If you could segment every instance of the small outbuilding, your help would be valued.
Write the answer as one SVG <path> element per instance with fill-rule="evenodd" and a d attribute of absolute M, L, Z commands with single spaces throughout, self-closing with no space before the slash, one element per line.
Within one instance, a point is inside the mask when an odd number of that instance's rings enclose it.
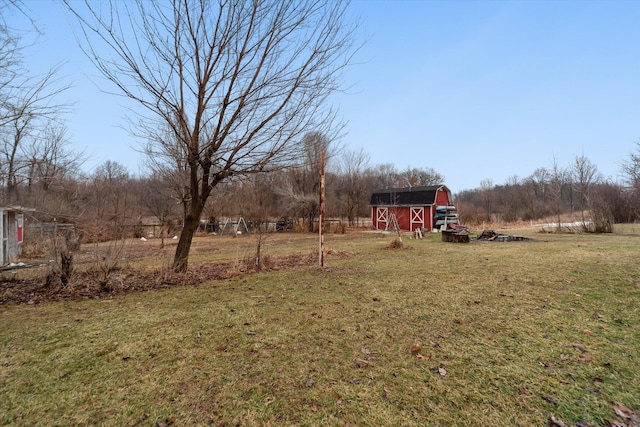
<path fill-rule="evenodd" d="M 373 228 L 377 230 L 397 229 L 414 232 L 417 228 L 431 230 L 439 227 L 447 221 L 451 223 L 457 223 L 457 216 L 453 202 L 451 191 L 445 185 L 385 189 L 372 192 L 370 203 Z"/>
<path fill-rule="evenodd" d="M 23 212 L 28 211 L 32 211 L 35 209 L 13 206 L 0 206 L 0 238 L 1 242 L 0 249 L 0 266 L 4 266 L 12 262 L 16 262 L 18 257 L 22 252 L 22 244 L 24 237 L 24 216 Z"/>

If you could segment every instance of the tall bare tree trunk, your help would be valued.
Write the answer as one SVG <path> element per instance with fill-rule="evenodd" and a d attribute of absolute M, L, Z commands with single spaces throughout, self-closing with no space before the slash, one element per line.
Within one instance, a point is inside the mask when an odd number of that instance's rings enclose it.
<path fill-rule="evenodd" d="M 191 213 L 184 217 L 184 225 L 180 235 L 175 254 L 172 268 L 174 272 L 183 272 L 187 270 L 190 247 L 194 236 L 198 228 L 200 220 L 200 217 L 204 207 L 202 204 L 198 203 L 192 206 Z"/>

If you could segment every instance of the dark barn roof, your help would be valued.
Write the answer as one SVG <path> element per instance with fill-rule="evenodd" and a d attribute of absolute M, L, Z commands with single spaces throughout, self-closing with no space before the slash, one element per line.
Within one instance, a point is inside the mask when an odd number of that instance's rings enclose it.
<path fill-rule="evenodd" d="M 444 187 L 443 185 L 437 185 L 433 186 L 416 187 L 402 188 L 394 188 L 379 190 L 372 193 L 370 201 L 370 206 L 406 206 L 431 205 L 435 204 L 437 190 Z"/>

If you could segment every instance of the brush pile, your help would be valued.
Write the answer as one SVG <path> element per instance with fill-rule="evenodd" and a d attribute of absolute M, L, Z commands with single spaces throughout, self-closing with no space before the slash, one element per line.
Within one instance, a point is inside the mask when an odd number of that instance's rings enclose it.
<path fill-rule="evenodd" d="M 502 242 L 517 241 L 521 241 L 530 240 L 530 239 L 522 236 L 518 236 L 498 233 L 493 230 L 483 230 L 481 234 L 476 237 L 475 240 L 480 241 L 497 241 Z"/>

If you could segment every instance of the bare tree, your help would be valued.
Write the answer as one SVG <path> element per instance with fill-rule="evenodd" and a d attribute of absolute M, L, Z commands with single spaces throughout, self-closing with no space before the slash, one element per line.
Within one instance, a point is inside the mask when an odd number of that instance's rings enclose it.
<path fill-rule="evenodd" d="M 69 85 L 61 85 L 59 75 L 61 68 L 60 64 L 54 66 L 47 72 L 41 75 L 32 75 L 24 68 L 22 55 L 26 45 L 22 36 L 27 34 L 36 36 L 40 34 L 34 21 L 30 20 L 32 28 L 27 32 L 10 27 L 8 23 L 14 14 L 23 15 L 29 19 L 28 10 L 22 0 L 0 0 L 0 186 L 6 186 L 7 194 L 3 194 L 4 201 L 18 201 L 17 187 L 29 178 L 29 169 L 28 152 L 43 131 L 69 110 L 69 104 L 57 103 L 58 95 L 68 89 Z"/>
<path fill-rule="evenodd" d="M 161 175 L 155 175 L 148 178 L 141 183 L 143 185 L 141 197 L 142 202 L 148 211 L 160 221 L 160 233 L 161 243 L 160 247 L 164 249 L 165 230 L 168 230 L 169 222 L 175 210 L 177 205 L 171 196 L 175 194 L 172 189 L 172 184 L 169 177 Z"/>
<path fill-rule="evenodd" d="M 290 209 L 295 212 L 298 218 L 302 218 L 306 224 L 309 232 L 313 232 L 314 222 L 319 210 L 318 198 L 320 183 L 320 156 L 324 151 L 327 164 L 337 151 L 336 147 L 327 136 L 319 132 L 310 132 L 303 137 L 301 145 L 300 163 L 289 169 L 287 182 L 283 183 L 278 190 L 278 194 L 286 200 Z"/>
<path fill-rule="evenodd" d="M 544 203 L 546 199 L 546 191 L 550 173 L 546 168 L 542 167 L 538 168 L 531 174 L 529 179 L 533 185 L 534 192 L 536 196 L 536 198 Z"/>
<path fill-rule="evenodd" d="M 501 189 L 501 195 L 500 199 L 502 211 L 502 219 L 508 222 L 515 222 L 519 217 L 520 208 L 522 204 L 522 194 L 523 190 L 521 182 L 517 175 L 510 175 Z"/>
<path fill-rule="evenodd" d="M 398 178 L 398 173 L 393 163 L 385 163 L 383 164 L 379 164 L 375 166 L 371 169 L 369 173 L 374 177 L 375 185 L 374 190 L 379 189 L 384 189 L 396 187 L 401 187 L 397 184 Z"/>
<path fill-rule="evenodd" d="M 549 173 L 550 175 L 549 182 L 552 198 L 554 202 L 554 212 L 556 216 L 557 223 L 556 224 L 557 231 L 560 232 L 562 227 L 561 219 L 562 209 L 562 204 L 563 188 L 568 181 L 568 171 L 560 166 L 556 158 L 554 156 Z"/>
<path fill-rule="evenodd" d="M 329 163 L 331 159 L 335 155 L 337 148 L 326 135 L 319 132 L 313 132 L 305 135 L 303 139 L 304 154 L 302 167 L 300 168 L 302 184 L 301 190 L 305 197 L 310 202 L 305 205 L 306 208 L 302 215 L 308 219 L 308 231 L 313 233 L 313 223 L 315 218 L 319 212 L 319 203 L 318 196 L 320 188 L 320 177 L 321 157 L 324 156 L 324 162 Z"/>
<path fill-rule="evenodd" d="M 579 194 L 579 204 L 581 212 L 581 216 L 582 226 L 585 232 L 589 230 L 584 211 L 591 208 L 591 190 L 594 184 L 602 180 L 602 178 L 598 171 L 597 166 L 590 161 L 585 155 L 576 156 L 576 157 L 572 166 L 573 182 L 575 189 Z"/>
<path fill-rule="evenodd" d="M 63 124 L 52 122 L 32 139 L 24 151 L 24 161 L 28 167 L 27 180 L 27 185 L 31 188 L 38 184 L 47 192 L 54 184 L 58 183 L 68 176 L 73 176 L 86 159 L 85 150 L 77 151 L 70 147 L 70 143 L 67 137 L 67 127 Z"/>
<path fill-rule="evenodd" d="M 10 103 L 10 95 L 14 80 L 19 76 L 20 72 L 22 46 L 18 34 L 11 28 L 7 25 L 7 17 L 11 12 L 16 11 L 24 14 L 22 2 L 17 0 L 0 0 L 0 127 L 4 126 L 12 116 L 9 109 Z"/>
<path fill-rule="evenodd" d="M 629 198 L 629 208 L 634 218 L 640 217 L 640 139 L 636 143 L 635 151 L 630 153 L 628 159 L 621 164 L 621 170 L 625 184 L 628 186 Z"/>
<path fill-rule="evenodd" d="M 339 168 L 341 185 L 338 191 L 339 198 L 341 199 L 343 210 L 347 217 L 349 225 L 354 225 L 359 215 L 362 206 L 365 202 L 365 197 L 369 195 L 366 188 L 365 173 L 368 167 L 370 156 L 364 149 L 354 151 L 346 151 L 342 156 Z"/>
<path fill-rule="evenodd" d="M 494 189 L 495 187 L 492 178 L 484 178 L 480 183 L 481 192 L 482 196 L 482 202 L 485 209 L 488 221 L 492 221 L 493 209 L 495 196 L 494 193 Z"/>
<path fill-rule="evenodd" d="M 279 217 L 281 213 L 279 208 L 273 205 L 275 196 L 272 192 L 275 186 L 273 181 L 271 181 L 275 174 L 256 174 L 247 179 L 243 180 L 239 183 L 242 194 L 241 199 L 243 206 L 242 212 L 244 212 L 249 221 L 251 231 L 255 239 L 255 254 L 253 260 L 253 265 L 257 268 L 262 268 L 263 264 L 269 258 L 264 256 L 263 248 L 270 231 L 269 226 L 269 211 L 272 215 L 277 212 Z"/>
<path fill-rule="evenodd" d="M 622 173 L 625 181 L 628 186 L 634 189 L 640 189 L 640 139 L 636 143 L 635 152 L 631 152 L 628 159 L 624 161 L 621 165 Z"/>
<path fill-rule="evenodd" d="M 428 167 L 422 168 L 408 167 L 403 171 L 399 172 L 392 163 L 379 164 L 369 170 L 368 174 L 372 176 L 376 182 L 375 186 L 377 189 L 384 188 L 399 188 L 419 186 L 425 186 L 438 185 L 444 183 L 444 176 L 439 173 L 432 168 Z"/>
<path fill-rule="evenodd" d="M 93 199 L 94 215 L 91 219 L 95 221 L 92 228 L 93 235 L 89 236 L 92 240 L 104 240 L 121 239 L 123 235 L 124 230 L 123 226 L 128 222 L 125 215 L 131 212 L 128 201 L 128 193 L 125 188 L 129 181 L 129 174 L 126 168 L 121 164 L 114 161 L 108 160 L 97 167 L 91 179 L 91 184 L 93 188 Z"/>
<path fill-rule="evenodd" d="M 546 168 L 542 167 L 535 169 L 533 173 L 523 181 L 525 196 L 525 202 L 528 213 L 525 214 L 525 218 L 530 219 L 536 219 L 547 214 L 547 208 L 546 203 L 548 196 L 549 179 L 550 173 Z"/>
<path fill-rule="evenodd" d="M 406 170 L 398 174 L 398 181 L 396 186 L 401 187 L 428 186 L 442 184 L 444 181 L 444 176 L 439 173 L 432 168 L 415 168 L 407 167 Z"/>
<path fill-rule="evenodd" d="M 180 142 L 173 139 L 170 129 L 164 133 L 164 138 L 160 140 L 150 140 L 147 145 L 144 151 L 149 161 L 147 165 L 152 177 L 160 179 L 167 187 L 170 193 L 164 195 L 173 199 L 181 206 L 183 219 L 188 215 L 191 195 L 189 185 L 190 169 L 187 160 L 188 156 L 187 147 Z M 162 147 L 161 151 L 157 151 L 156 144 L 158 144 Z M 154 138 L 163 137 L 163 135 L 153 135 Z"/>
<path fill-rule="evenodd" d="M 69 104 L 55 102 L 57 96 L 69 88 L 68 84 L 59 86 L 58 74 L 61 66 L 56 66 L 44 75 L 13 80 L 10 92 L 3 101 L 3 113 L 0 125 L 0 136 L 2 140 L 0 144 L 0 152 L 4 166 L 3 172 L 9 193 L 14 195 L 18 184 L 22 179 L 26 178 L 26 174 L 21 175 L 22 170 L 28 167 L 24 154 L 28 144 L 32 142 L 40 132 L 57 120 L 63 114 L 69 111 Z"/>
<path fill-rule="evenodd" d="M 340 88 L 340 77 L 353 52 L 353 27 L 348 27 L 343 20 L 346 4 L 329 0 L 236 1 L 176 0 L 161 3 L 137 0 L 133 3 L 110 3 L 107 10 L 101 10 L 103 3 L 85 2 L 82 12 L 78 4 L 65 0 L 66 4 L 78 19 L 84 37 L 86 52 L 104 76 L 116 86 L 120 92 L 147 110 L 138 112 L 141 119 L 132 129 L 146 137 L 157 134 L 158 129 L 170 129 L 173 142 L 183 146 L 182 154 L 188 166 L 190 199 L 173 262 L 174 271 L 186 271 L 191 243 L 207 200 L 213 189 L 227 177 L 274 169 L 288 165 L 297 155 L 300 136 L 332 122 L 334 113 L 324 108 L 324 102 L 329 95 Z M 159 152 L 166 150 L 161 138 L 150 138 Z"/>
<path fill-rule="evenodd" d="M 55 262 L 51 270 L 47 275 L 45 285 L 49 287 L 57 286 L 57 282 L 64 287 L 67 287 L 74 271 L 74 256 L 79 251 L 83 237 L 83 232 L 76 233 L 72 229 L 53 236 L 54 243 L 53 246 L 53 255 Z"/>

